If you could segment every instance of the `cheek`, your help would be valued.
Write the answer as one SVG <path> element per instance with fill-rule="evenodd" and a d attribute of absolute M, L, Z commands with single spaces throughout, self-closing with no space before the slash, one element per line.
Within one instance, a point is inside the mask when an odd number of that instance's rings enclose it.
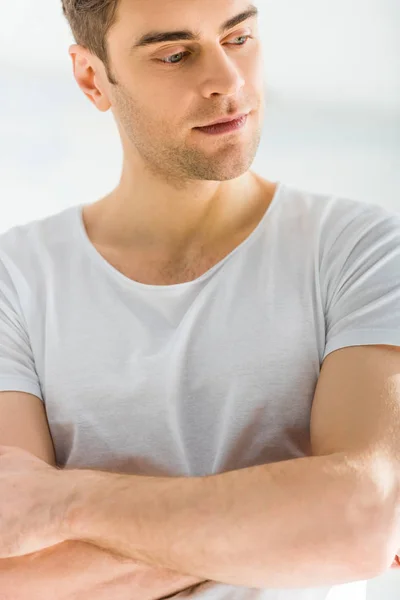
<path fill-rule="evenodd" d="M 178 135 L 180 130 L 194 126 L 198 118 L 196 115 L 196 107 L 200 102 L 193 99 L 191 103 L 185 101 L 183 92 L 175 90 L 173 94 L 161 93 L 159 89 L 158 92 L 149 103 L 145 110 L 145 112 L 155 127 L 162 131 L 174 133 Z"/>

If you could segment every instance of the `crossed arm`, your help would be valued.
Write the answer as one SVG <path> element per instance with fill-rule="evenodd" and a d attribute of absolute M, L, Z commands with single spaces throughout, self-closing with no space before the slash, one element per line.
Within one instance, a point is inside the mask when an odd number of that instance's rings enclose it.
<path fill-rule="evenodd" d="M 346 456 L 342 453 L 324 457 L 310 457 L 263 465 L 203 478 L 164 478 L 142 477 L 93 471 L 66 471 L 66 489 L 73 490 L 65 533 L 65 539 L 87 542 L 143 564 L 186 574 L 196 580 L 211 580 L 227 584 L 259 588 L 278 587 L 315 587 L 371 578 L 384 571 L 383 540 L 389 538 L 392 521 L 384 510 L 370 465 Z M 155 599 L 167 594 L 164 587 L 159 596 L 147 596 Z M 173 592 L 188 586 L 183 585 L 172 590 Z"/>
<path fill-rule="evenodd" d="M 154 566 L 165 567 L 197 577 L 228 584 L 260 588 L 279 587 L 313 587 L 371 578 L 389 568 L 400 545 L 400 446 L 398 437 L 400 408 L 400 348 L 370 345 L 343 348 L 328 355 L 322 366 L 314 397 L 311 418 L 311 444 L 313 456 L 247 468 L 206 477 L 151 478 L 84 471 L 73 473 L 72 484 L 75 488 L 66 535 L 73 539 L 80 539 Z"/>
<path fill-rule="evenodd" d="M 80 589 L 87 596 L 100 583 L 99 589 L 121 590 L 122 598 L 130 598 L 136 589 L 141 599 L 155 600 L 205 580 L 258 588 L 277 587 L 312 587 L 372 578 L 384 571 L 383 541 L 391 537 L 392 519 L 383 510 L 371 470 L 363 471 L 359 462 L 338 454 L 327 457 L 311 457 L 258 466 L 204 478 L 151 478 L 92 471 L 75 471 L 65 472 L 74 491 L 66 536 L 74 540 L 33 555 L 9 560 L 8 565 L 24 565 L 23 578 L 34 573 L 38 577 L 37 565 L 42 567 L 41 598 L 47 600 L 49 592 L 63 598 L 71 571 L 71 563 L 66 566 L 60 559 L 70 559 L 77 578 L 74 582 L 74 592 Z M 16 571 L 9 573 L 9 589 L 13 591 L 9 598 L 25 600 L 28 596 L 16 596 Z M 64 595 L 77 600 L 80 596 Z"/>
<path fill-rule="evenodd" d="M 155 568 L 170 569 L 201 581 L 205 579 L 229 584 L 256 587 L 312 587 L 369 578 L 384 572 L 390 565 L 399 546 L 399 474 L 398 419 L 400 403 L 399 382 L 399 353 L 374 346 L 348 348 L 329 355 L 324 364 L 314 399 L 311 433 L 314 456 L 228 472 L 203 478 L 156 478 L 72 470 L 68 475 L 76 493 L 72 499 L 66 539 L 81 540 Z M 98 504 L 93 512 L 93 498 Z"/>

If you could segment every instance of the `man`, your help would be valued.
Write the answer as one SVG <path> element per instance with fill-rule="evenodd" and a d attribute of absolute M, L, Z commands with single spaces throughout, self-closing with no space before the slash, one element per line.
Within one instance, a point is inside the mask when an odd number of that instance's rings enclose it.
<path fill-rule="evenodd" d="M 53 216 L 6 232 L 0 239 L 1 312 L 0 383 L 8 407 L 37 402 L 45 410 L 56 454 L 41 450 L 42 458 L 64 469 L 85 469 L 158 477 L 204 478 L 211 483 L 220 475 L 265 465 L 272 469 L 253 473 L 273 474 L 265 494 L 259 536 L 251 535 L 251 554 L 241 553 L 233 525 L 209 535 L 200 548 L 193 513 L 188 535 L 175 530 L 187 568 L 148 551 L 149 560 L 121 559 L 98 546 L 71 541 L 30 556 L 0 561 L 3 586 L 14 600 L 36 595 L 44 600 L 51 597 L 141 599 L 175 597 L 203 599 L 296 599 L 325 600 L 333 584 L 358 581 L 383 572 L 395 541 L 396 441 L 386 433 L 397 415 L 399 393 L 384 404 L 380 392 L 385 382 L 397 373 L 400 337 L 400 218 L 381 208 L 346 199 L 307 193 L 282 183 L 270 182 L 250 170 L 261 139 L 264 108 L 262 55 L 256 8 L 243 0 L 64 0 L 63 7 L 77 42 L 70 49 L 76 83 L 100 112 L 113 111 L 124 150 L 122 177 L 115 189 L 95 203 L 75 206 Z M 358 468 L 344 486 L 337 469 L 325 487 L 321 472 L 316 491 L 309 458 L 348 454 Z M 163 529 L 167 518 L 159 520 L 153 539 L 167 540 L 172 556 L 174 544 Z M 243 486 L 237 501 L 248 507 L 258 487 Z M 385 447 L 387 468 L 384 484 L 378 464 L 378 447 Z M 0 444 L 18 446 L 17 439 L 4 431 Z M 236 515 L 219 486 L 227 516 Z M 330 489 L 341 494 L 333 515 L 334 498 Z M 362 400 L 364 423 L 358 423 Z M 96 495 L 93 509 L 103 500 Z"/>

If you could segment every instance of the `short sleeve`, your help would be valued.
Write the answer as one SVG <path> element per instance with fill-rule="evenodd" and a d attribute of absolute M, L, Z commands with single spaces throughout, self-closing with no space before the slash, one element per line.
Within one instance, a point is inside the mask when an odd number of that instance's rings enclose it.
<path fill-rule="evenodd" d="M 326 342 L 323 359 L 331 352 L 343 347 L 378 344 L 400 346 L 400 215 L 378 206 L 361 204 L 342 220 L 339 230 L 326 231 L 326 245 L 320 267 L 320 276 L 324 293 Z"/>
<path fill-rule="evenodd" d="M 15 288 L 4 266 L 0 260 L 0 392 L 9 391 L 17 391 L 29 393 L 37 396 L 43 401 L 41 389 L 35 366 L 32 350 L 28 334 L 24 325 L 24 321 Z"/>

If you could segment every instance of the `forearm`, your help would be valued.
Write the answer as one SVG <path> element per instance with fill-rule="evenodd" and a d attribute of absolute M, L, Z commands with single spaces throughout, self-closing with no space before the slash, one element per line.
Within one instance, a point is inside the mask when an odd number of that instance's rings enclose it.
<path fill-rule="evenodd" d="M 69 535 L 145 562 L 202 578 L 234 585 L 262 588 L 316 587 L 370 578 L 379 573 L 377 542 L 381 543 L 382 525 L 375 484 L 370 478 L 340 455 L 321 457 L 310 457 L 263 465 L 201 478 L 159 478 L 81 471 L 75 474 L 75 502 L 70 513 Z"/>
<path fill-rule="evenodd" d="M 76 600 L 99 600 L 111 597 L 115 600 L 131 600 L 136 597 L 142 600 L 155 600 L 168 594 L 180 591 L 199 582 L 196 578 L 187 576 L 165 569 L 158 568 L 116 555 L 109 551 L 81 541 L 69 541 L 36 553 L 16 558 L 0 560 L 0 598 L 6 600 Z"/>
<path fill-rule="evenodd" d="M 116 577 L 123 571 L 127 571 L 127 563 L 110 552 L 80 541 L 69 541 L 46 549 L 40 552 L 24 556 L 0 561 L 0 582 L 2 590 L 7 590 L 10 594 L 9 599 L 26 600 L 30 598 L 49 600 L 56 597 L 60 598 L 72 598 L 74 594 L 82 589 L 90 589 L 102 582 L 110 580 Z"/>

